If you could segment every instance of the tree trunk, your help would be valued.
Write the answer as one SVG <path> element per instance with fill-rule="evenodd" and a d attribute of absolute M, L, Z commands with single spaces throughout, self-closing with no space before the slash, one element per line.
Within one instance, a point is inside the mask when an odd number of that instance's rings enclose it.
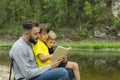
<path fill-rule="evenodd" d="M 76 0 L 76 6 L 77 10 L 76 8 L 77 12 L 76 10 L 77 18 L 77 23 L 79 31 L 81 31 L 81 26 L 82 28 L 81 23 L 79 11 L 79 5 L 78 7 L 79 3 L 79 2 L 80 1 Z"/>

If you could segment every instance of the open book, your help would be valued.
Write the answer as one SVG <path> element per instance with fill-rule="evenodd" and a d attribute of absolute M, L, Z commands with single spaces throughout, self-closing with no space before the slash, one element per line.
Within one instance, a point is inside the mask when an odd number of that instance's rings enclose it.
<path fill-rule="evenodd" d="M 54 52 L 51 58 L 51 61 L 53 61 L 61 58 L 67 55 L 68 51 L 72 48 L 71 47 L 67 48 L 60 46 L 58 46 Z"/>

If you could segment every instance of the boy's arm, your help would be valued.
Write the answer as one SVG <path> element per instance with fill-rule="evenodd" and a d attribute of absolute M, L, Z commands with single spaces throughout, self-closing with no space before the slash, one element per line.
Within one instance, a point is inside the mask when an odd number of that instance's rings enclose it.
<path fill-rule="evenodd" d="M 42 54 L 38 54 L 37 56 L 41 61 L 45 61 L 50 59 L 52 55 L 47 55 L 47 56 Z"/>
<path fill-rule="evenodd" d="M 53 46 L 52 48 L 48 48 L 49 52 L 50 55 L 46 56 L 41 53 L 40 55 L 40 53 L 36 56 L 42 61 L 49 60 L 53 54 L 54 51 Z"/>

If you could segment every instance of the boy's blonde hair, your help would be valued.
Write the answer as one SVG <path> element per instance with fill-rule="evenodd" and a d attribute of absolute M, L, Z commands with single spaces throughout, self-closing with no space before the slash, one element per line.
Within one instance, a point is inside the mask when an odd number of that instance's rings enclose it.
<path fill-rule="evenodd" d="M 54 41 L 57 37 L 57 36 L 53 31 L 49 31 L 48 35 L 48 39 L 53 39 Z"/>

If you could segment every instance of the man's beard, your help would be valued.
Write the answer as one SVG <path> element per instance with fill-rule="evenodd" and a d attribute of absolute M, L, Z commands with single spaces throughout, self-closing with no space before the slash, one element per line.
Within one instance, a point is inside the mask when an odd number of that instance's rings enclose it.
<path fill-rule="evenodd" d="M 36 44 L 36 40 L 34 39 L 33 38 L 30 34 L 29 42 L 35 44 Z"/>

